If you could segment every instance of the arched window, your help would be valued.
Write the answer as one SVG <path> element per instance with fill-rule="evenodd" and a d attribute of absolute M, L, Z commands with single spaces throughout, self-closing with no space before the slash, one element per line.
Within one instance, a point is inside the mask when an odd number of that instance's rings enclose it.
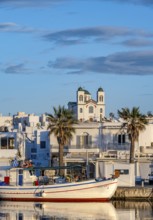
<path fill-rule="evenodd" d="M 79 136 L 78 135 L 76 140 L 77 146 L 83 147 L 82 148 L 91 146 L 92 144 L 92 136 L 85 132 L 83 133 Z"/>
<path fill-rule="evenodd" d="M 82 107 L 81 109 L 80 107 L 80 113 L 84 112 L 83 111 Z"/>
<path fill-rule="evenodd" d="M 80 95 L 79 97 L 79 101 L 83 101 L 83 95 Z"/>
<path fill-rule="evenodd" d="M 94 111 L 93 106 L 89 106 L 89 113 L 93 113 Z"/>
<path fill-rule="evenodd" d="M 99 102 L 103 102 L 103 96 L 101 94 L 99 97 Z"/>
<path fill-rule="evenodd" d="M 101 109 L 100 107 L 100 113 L 104 112 L 103 111 L 102 107 Z"/>

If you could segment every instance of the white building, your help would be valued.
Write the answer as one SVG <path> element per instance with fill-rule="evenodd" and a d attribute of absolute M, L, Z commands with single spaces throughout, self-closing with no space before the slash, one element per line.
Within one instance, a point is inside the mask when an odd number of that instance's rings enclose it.
<path fill-rule="evenodd" d="M 26 159 L 32 160 L 34 165 L 37 166 L 49 166 L 51 161 L 50 140 L 48 133 L 48 132 L 45 128 L 41 126 L 41 124 L 39 121 L 39 116 L 29 115 L 22 113 L 23 114 L 18 113 L 17 116 L 12 117 L 12 124 L 14 124 L 14 126 L 10 125 L 6 126 L 5 124 L 5 120 L 1 118 L 1 127 L 6 129 L 1 129 L 0 132 L 0 169 L 2 170 L 5 166 L 7 167 L 11 165 L 11 161 L 16 157 L 18 160 L 22 161 Z M 37 123 L 40 123 L 38 127 Z M 26 124 L 25 122 L 26 119 Z"/>
<path fill-rule="evenodd" d="M 34 114 L 27 114 L 24 112 L 18 112 L 16 116 L 15 114 L 13 117 L 14 128 L 18 128 L 18 125 L 21 124 L 23 128 L 23 130 L 24 130 L 26 126 L 31 127 L 40 127 L 41 123 L 40 122 L 40 117 Z"/>
<path fill-rule="evenodd" d="M 75 102 L 69 102 L 68 104 L 68 108 L 74 112 L 74 114 L 78 120 L 83 122 L 86 121 L 101 121 L 105 116 L 105 94 L 102 88 L 99 88 L 97 92 L 97 99 L 96 101 L 92 99 L 91 94 L 86 90 L 80 87 L 79 87 L 77 91 L 77 98 Z"/>
<path fill-rule="evenodd" d="M 76 100 L 77 101 L 68 103 L 68 108 L 72 110 L 79 122 L 75 127 L 76 132 L 73 136 L 73 138 L 64 148 L 64 161 L 65 165 L 79 163 L 89 168 L 89 173 L 94 173 L 97 165 L 100 169 L 102 161 L 110 163 L 111 162 L 116 163 L 117 161 L 118 165 L 122 159 L 125 163 L 125 167 L 122 162 L 121 165 L 123 167 L 127 170 L 126 165 L 129 159 L 130 142 L 126 130 L 122 126 L 123 121 L 116 119 L 107 119 L 105 116 L 105 94 L 102 88 L 99 88 L 97 92 L 97 101 L 93 100 L 90 93 L 86 90 L 80 87 L 77 91 Z M 32 160 L 36 166 L 49 166 L 52 159 L 52 165 L 58 165 L 58 159 L 59 148 L 56 137 L 54 135 L 48 136 L 46 114 L 39 116 L 32 114 L 27 114 L 23 112 L 18 112 L 17 115 L 4 117 L 5 116 L 0 116 L 0 127 L 2 128 L 0 131 L 0 158 L 4 167 L 5 161 L 7 165 L 10 160 L 20 153 L 23 159 L 27 158 Z M 150 165 L 152 164 L 153 152 L 153 120 L 151 117 L 145 130 L 140 133 L 138 142 L 136 143 L 135 156 L 136 161 L 137 161 L 135 174 L 146 179 L 148 174 L 151 170 Z M 105 168 L 109 173 L 109 165 Z M 117 170 L 119 166 L 115 165 Z"/>
<path fill-rule="evenodd" d="M 43 129 L 39 129 L 31 127 L 26 127 L 25 133 L 24 133 L 26 144 L 25 148 L 25 152 L 26 158 L 28 158 L 34 162 L 35 166 L 50 166 L 51 159 L 50 140 L 49 135 L 47 130 Z"/>
<path fill-rule="evenodd" d="M 94 160 L 99 157 L 101 141 L 99 133 L 100 133 L 100 124 L 98 123 L 92 122 L 86 123 L 80 122 L 79 124 L 75 125 L 75 134 L 73 134 L 73 138 L 72 139 L 67 146 L 64 147 L 64 159 L 65 165 L 74 164 L 79 163 L 85 166 L 86 166 L 87 160 Z M 52 165 L 58 165 L 58 161 L 54 159 L 58 159 L 59 148 L 58 143 L 56 137 L 52 134 L 50 137 L 51 145 Z"/>

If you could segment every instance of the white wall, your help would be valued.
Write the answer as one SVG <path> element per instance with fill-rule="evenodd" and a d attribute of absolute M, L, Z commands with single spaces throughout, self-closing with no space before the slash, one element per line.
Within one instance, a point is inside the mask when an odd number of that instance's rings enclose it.
<path fill-rule="evenodd" d="M 15 157 L 17 153 L 17 149 L 0 149 L 0 159 L 3 158 L 14 158 Z"/>
<path fill-rule="evenodd" d="M 139 144 L 138 142 L 139 146 L 145 146 L 143 147 L 150 146 L 151 146 L 151 142 L 153 142 L 153 124 L 148 124 L 146 127 L 146 129 L 144 131 L 140 132 L 139 139 Z"/>
<path fill-rule="evenodd" d="M 8 126 L 12 125 L 13 117 L 11 116 L 0 116 L 0 126 Z"/>
<path fill-rule="evenodd" d="M 135 186 L 135 164 L 122 163 L 110 161 L 106 161 L 108 162 L 99 162 L 99 176 L 102 177 L 110 178 L 114 173 L 115 170 L 129 170 L 129 174 L 120 174 L 119 178 L 118 179 L 118 186 Z"/>

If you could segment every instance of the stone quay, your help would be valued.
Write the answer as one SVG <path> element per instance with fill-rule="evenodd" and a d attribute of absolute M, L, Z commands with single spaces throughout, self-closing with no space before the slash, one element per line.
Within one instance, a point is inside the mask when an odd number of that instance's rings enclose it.
<path fill-rule="evenodd" d="M 153 201 L 153 187 L 151 186 L 144 186 L 146 187 L 140 186 L 136 186 L 134 187 L 118 187 L 113 197 L 112 196 L 112 200 L 122 200 L 126 201 L 131 200 L 135 200 L 142 201 L 146 200 Z"/>

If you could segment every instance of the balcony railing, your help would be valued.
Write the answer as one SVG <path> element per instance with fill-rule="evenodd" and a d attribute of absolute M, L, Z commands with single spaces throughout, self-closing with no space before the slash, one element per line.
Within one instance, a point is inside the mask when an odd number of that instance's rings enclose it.
<path fill-rule="evenodd" d="M 67 153 L 82 152 L 87 152 L 85 151 L 94 152 L 99 152 L 100 150 L 100 148 L 99 147 L 94 145 L 82 146 L 77 146 L 71 145 L 73 146 L 64 146 L 64 152 Z M 51 152 L 58 152 L 59 150 L 59 146 L 52 145 L 51 148 Z"/>
<path fill-rule="evenodd" d="M 106 151 L 109 150 L 130 150 L 130 143 L 121 143 L 123 144 L 115 143 L 104 143 L 102 149 Z"/>
<path fill-rule="evenodd" d="M 95 145 L 90 145 L 80 146 L 72 145 L 70 146 L 64 146 L 64 150 L 73 149 L 99 149 L 99 147 Z M 59 149 L 59 146 L 53 145 L 52 144 L 51 149 Z"/>

